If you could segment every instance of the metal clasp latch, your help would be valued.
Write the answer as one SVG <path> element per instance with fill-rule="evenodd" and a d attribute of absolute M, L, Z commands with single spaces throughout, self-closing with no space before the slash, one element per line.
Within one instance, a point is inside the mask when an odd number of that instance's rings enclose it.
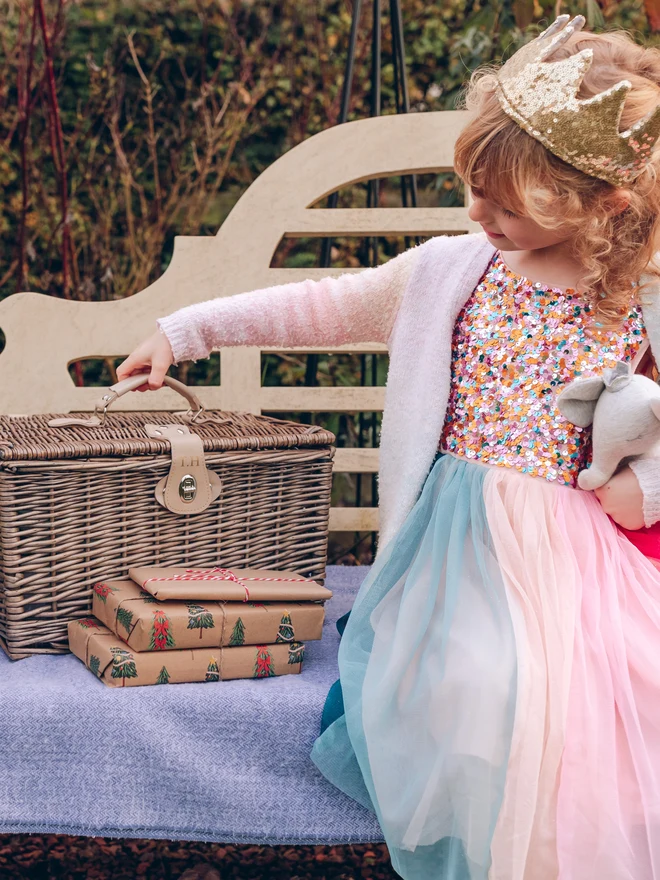
<path fill-rule="evenodd" d="M 197 492 L 197 483 L 193 475 L 187 474 L 180 480 L 179 487 L 179 496 L 184 502 L 189 503 L 195 499 Z"/>

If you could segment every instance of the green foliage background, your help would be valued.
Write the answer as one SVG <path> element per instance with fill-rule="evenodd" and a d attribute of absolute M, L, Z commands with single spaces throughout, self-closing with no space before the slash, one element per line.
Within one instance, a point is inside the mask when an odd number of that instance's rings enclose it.
<path fill-rule="evenodd" d="M 135 279 L 148 284 L 166 268 L 175 234 L 213 234 L 243 191 L 267 166 L 296 143 L 337 122 L 352 6 L 347 0 L 153 0 L 134 2 L 82 0 L 65 4 L 52 45 L 65 147 L 71 223 L 77 267 L 70 296 L 82 299 L 118 298 L 135 292 Z M 402 0 L 411 101 L 416 111 L 451 109 L 468 74 L 481 63 L 497 61 L 535 34 L 556 11 L 584 12 L 595 27 L 623 26 L 641 40 L 654 41 L 641 0 L 599 5 L 595 2 L 488 2 Z M 62 296 L 58 187 L 48 132 L 49 116 L 42 82 L 43 52 L 38 38 L 33 81 L 36 87 L 29 132 L 28 281 L 31 289 Z M 26 36 L 17 40 L 21 12 L 30 19 L 32 2 L 1 2 L 0 28 L 5 76 L 0 83 L 0 172 L 4 196 L 0 203 L 0 296 L 17 290 L 18 276 L 7 271 L 14 260 L 21 207 L 20 114 L 17 107 L 17 82 L 26 63 Z M 350 119 L 369 115 L 370 4 L 364 4 Z M 384 13 L 383 76 L 383 113 L 394 112 L 388 20 Z M 150 151 L 145 86 L 128 47 L 131 34 L 139 63 L 152 91 L 152 120 L 158 143 Z M 219 124 L 207 168 L 203 161 L 210 140 L 205 112 L 218 111 L 227 100 L 229 105 Z M 130 236 L 141 237 L 142 257 L 158 253 L 146 267 L 135 268 Z M 166 214 L 163 205 L 170 191 L 184 179 L 190 187 Z M 57 2 L 45 3 L 51 27 L 57 22 Z M 143 228 L 131 231 L 127 201 L 132 201 L 133 222 Z M 126 161 L 129 166 L 132 191 L 127 200 Z M 159 204 L 155 171 L 162 191 Z"/>
<path fill-rule="evenodd" d="M 0 45 L 3 75 L 0 84 L 0 298 L 24 289 L 89 301 L 121 298 L 141 290 L 166 270 L 175 236 L 213 234 L 251 182 L 277 158 L 300 141 L 337 123 L 352 10 L 348 0 L 79 0 L 45 2 L 64 145 L 63 167 L 52 148 L 54 116 L 47 99 L 43 42 L 37 33 L 29 93 L 26 88 L 33 0 L 0 0 Z M 401 0 L 412 111 L 452 110 L 469 73 L 482 63 L 497 62 L 533 36 L 559 12 L 584 13 L 593 29 L 625 27 L 641 42 L 659 43 L 648 22 L 654 20 L 643 0 L 559 2 L 517 0 L 504 2 Z M 311 365 L 305 356 L 264 357 L 264 383 L 384 384 L 387 366 L 385 358 L 342 355 L 323 357 Z M 339 445 L 372 445 L 378 442 L 379 417 L 372 414 L 350 416 L 318 413 L 301 416 L 326 425 L 337 434 Z M 364 2 L 350 119 L 369 116 L 371 4 Z M 425 204 L 455 204 L 461 197 L 460 187 L 450 175 L 429 175 L 420 180 L 420 201 Z M 283 241 L 273 265 L 317 266 L 321 241 Z M 375 503 L 373 482 L 348 475 L 336 479 L 335 503 Z M 383 9 L 383 113 L 395 112 L 389 21 Z M 73 380 L 87 384 L 112 382 L 117 361 L 107 360 L 72 366 Z M 334 242 L 333 265 L 366 265 L 366 243 L 353 238 Z M 217 382 L 221 364 L 217 355 L 204 364 L 183 365 L 178 374 L 187 382 Z M 69 198 L 68 220 L 71 242 L 68 279 L 63 278 L 61 189 L 65 179 Z M 341 205 L 365 205 L 366 187 L 359 185 L 340 192 Z M 398 204 L 398 180 L 387 181 L 381 186 L 380 204 Z M 403 247 L 404 241 L 380 240 L 379 259 L 387 259 Z M 345 561 L 368 561 L 369 550 L 338 548 Z"/>

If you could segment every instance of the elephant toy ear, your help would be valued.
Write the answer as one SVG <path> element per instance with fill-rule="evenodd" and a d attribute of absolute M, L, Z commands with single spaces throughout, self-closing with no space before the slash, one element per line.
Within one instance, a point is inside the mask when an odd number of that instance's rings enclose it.
<path fill-rule="evenodd" d="M 614 368 L 609 368 L 604 371 L 603 376 L 604 385 L 607 390 L 611 392 L 616 392 L 621 390 L 629 385 L 633 378 L 633 373 L 629 362 L 618 361 Z"/>
<path fill-rule="evenodd" d="M 557 398 L 557 405 L 560 412 L 569 422 L 579 427 L 587 427 L 592 423 L 597 402 L 606 385 L 601 376 L 576 380 L 565 387 Z"/>

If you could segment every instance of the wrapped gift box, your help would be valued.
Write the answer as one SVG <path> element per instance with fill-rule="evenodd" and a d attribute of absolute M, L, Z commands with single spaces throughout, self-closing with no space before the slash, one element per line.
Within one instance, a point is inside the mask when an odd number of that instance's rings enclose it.
<path fill-rule="evenodd" d="M 101 680 L 110 687 L 139 686 L 193 682 L 205 682 L 244 678 L 262 678 L 301 672 L 304 658 L 304 645 L 300 642 L 250 646 L 203 648 L 170 651 L 166 654 L 134 651 L 98 620 L 93 617 L 69 622 L 68 629 L 70 650 Z"/>
<path fill-rule="evenodd" d="M 302 577 L 296 572 L 250 569 L 198 568 L 169 568 L 153 567 L 134 567 L 129 570 L 129 577 L 145 590 L 160 600 L 180 599 L 187 600 L 262 602 L 285 601 L 324 601 L 332 597 L 331 591 L 309 578 Z"/>
<path fill-rule="evenodd" d="M 93 586 L 93 614 L 132 649 L 139 652 L 266 644 L 302 642 L 321 639 L 325 611 L 323 602 L 219 602 L 170 600 L 166 601 L 157 600 L 131 579 L 106 581 Z"/>

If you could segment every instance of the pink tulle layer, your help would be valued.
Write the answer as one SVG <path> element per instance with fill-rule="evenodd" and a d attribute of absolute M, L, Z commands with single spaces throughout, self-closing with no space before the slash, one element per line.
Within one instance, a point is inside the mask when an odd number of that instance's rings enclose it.
<path fill-rule="evenodd" d="M 500 468 L 491 469 L 484 483 L 485 506 L 498 561 L 503 571 L 518 653 L 518 684 L 515 723 L 504 797 L 493 839 L 491 880 L 660 880 L 660 571 L 614 525 L 591 493 L 560 486 Z"/>

